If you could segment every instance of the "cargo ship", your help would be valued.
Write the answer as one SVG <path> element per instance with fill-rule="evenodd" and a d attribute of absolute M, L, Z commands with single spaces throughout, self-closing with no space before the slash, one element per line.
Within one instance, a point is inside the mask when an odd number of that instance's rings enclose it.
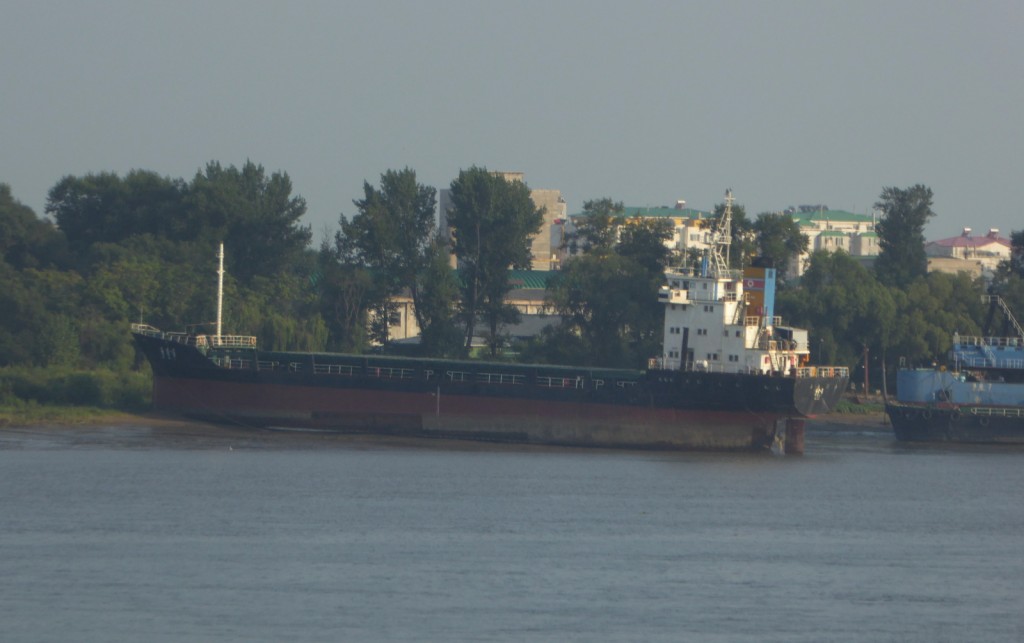
<path fill-rule="evenodd" d="M 990 305 L 989 320 L 1001 313 L 1006 331 L 1000 335 L 964 336 L 954 333 L 949 366 L 920 369 L 901 369 L 897 374 L 897 399 L 886 403 L 886 411 L 898 440 L 974 443 L 1024 444 L 1024 331 L 1004 301 L 996 295 L 983 295 L 984 301 Z"/>
<path fill-rule="evenodd" d="M 665 307 L 662 354 L 651 358 L 646 370 L 348 354 L 269 351 L 260 348 L 256 337 L 221 334 L 223 248 L 220 255 L 217 328 L 213 335 L 167 332 L 142 324 L 132 325 L 133 340 L 152 366 L 154 409 L 184 416 L 245 426 L 586 447 L 704 450 L 758 450 L 797 453 L 803 450 L 803 419 L 832 411 L 849 382 L 848 368 L 810 366 L 808 332 L 784 325 L 774 314 L 775 270 L 766 268 L 731 270 L 727 265 L 732 196 L 727 193 L 727 207 L 700 267 L 669 270 L 658 297 Z"/>

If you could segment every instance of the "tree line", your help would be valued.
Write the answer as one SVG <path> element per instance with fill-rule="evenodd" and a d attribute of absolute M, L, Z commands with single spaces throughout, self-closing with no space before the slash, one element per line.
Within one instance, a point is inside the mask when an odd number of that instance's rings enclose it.
<path fill-rule="evenodd" d="M 511 268 L 530 267 L 530 238 L 541 229 L 543 214 L 532 202 L 527 185 L 475 166 L 462 171 L 450 185 L 452 237 L 436 225 L 437 190 L 419 183 L 412 168 L 385 171 L 339 218 L 337 231 L 314 249 L 309 227 L 300 224 L 307 203 L 293 192 L 289 176 L 248 161 L 240 167 L 211 162 L 186 181 L 142 170 L 63 177 L 48 193 L 44 219 L 16 200 L 7 185 L 0 184 L 0 364 L 136 370 L 147 368 L 129 343 L 128 323 L 143 322 L 165 329 L 200 328 L 214 319 L 214 250 L 221 241 L 226 245 L 225 328 L 258 335 L 264 349 L 357 352 L 388 343 L 388 327 L 397 294 L 409 294 L 422 336 L 418 351 L 426 355 L 466 357 L 475 338 L 483 338 L 489 356 L 553 363 L 638 367 L 660 352 L 662 309 L 656 298 L 666 267 L 697 262 L 696 256 L 679 256 L 664 245 L 673 233 L 669 223 L 623 216 L 623 204 L 608 197 L 587 201 L 578 226 L 565 241 L 571 256 L 548 281 L 547 304 L 559 321 L 531 340 L 512 347 L 506 330 L 520 315 L 507 301 Z M 779 269 L 778 312 L 791 324 L 809 328 L 815 362 L 858 366 L 868 354 L 869 364 L 928 363 L 945 355 L 954 332 L 981 335 L 985 319 L 981 293 L 1000 293 L 1016 311 L 1024 311 L 1024 232 L 1011 234 L 1015 252 L 989 284 L 962 274 L 927 273 L 923 229 L 931 216 L 932 190 L 919 186 L 883 189 L 876 205 L 886 213 L 878 227 L 881 252 L 871 270 L 843 252 L 812 254 L 802 278 L 787 276 L 787 266 L 807 248 L 807 239 L 788 215 L 765 212 L 750 220 L 742 206 L 733 207 L 731 263 L 737 268 L 754 263 Z"/>

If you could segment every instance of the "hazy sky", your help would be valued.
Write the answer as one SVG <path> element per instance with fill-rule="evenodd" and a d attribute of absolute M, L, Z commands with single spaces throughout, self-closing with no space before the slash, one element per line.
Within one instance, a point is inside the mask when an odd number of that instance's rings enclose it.
<path fill-rule="evenodd" d="M 729 187 L 751 215 L 803 203 L 869 214 L 883 187 L 931 186 L 937 215 L 925 232 L 931 239 L 957 234 L 962 227 L 1024 229 L 1024 166 L 1024 4 L 1018 0 L 943 2 L 934 0 L 701 2 L 487 1 L 355 2 L 0 0 L 0 182 L 9 183 L 15 197 L 42 215 L 47 192 L 62 176 L 140 168 L 188 180 L 209 160 L 240 166 L 248 159 L 291 176 L 294 191 L 308 200 L 307 220 L 317 235 L 336 227 L 339 213 L 351 214 L 365 179 L 375 184 L 386 169 L 412 167 L 422 182 L 442 189 L 469 165 L 523 172 L 530 187 L 560 189 L 573 213 L 588 199 L 608 196 L 632 206 L 667 205 L 684 198 L 692 208 L 711 209 Z"/>

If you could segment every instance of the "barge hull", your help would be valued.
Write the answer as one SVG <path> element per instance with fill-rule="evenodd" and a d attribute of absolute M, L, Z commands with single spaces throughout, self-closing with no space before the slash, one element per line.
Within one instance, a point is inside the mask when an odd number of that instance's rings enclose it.
<path fill-rule="evenodd" d="M 159 409 L 198 419 L 256 427 L 306 428 L 339 432 L 589 447 L 688 450 L 741 450 L 769 448 L 782 415 L 768 412 L 675 409 L 582 402 L 473 396 L 419 391 L 384 391 L 160 377 L 154 381 L 154 406 Z"/>

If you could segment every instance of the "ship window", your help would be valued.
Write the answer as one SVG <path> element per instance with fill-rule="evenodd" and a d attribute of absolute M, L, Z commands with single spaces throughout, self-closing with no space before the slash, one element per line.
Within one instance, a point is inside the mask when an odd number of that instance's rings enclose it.
<path fill-rule="evenodd" d="M 724 337 L 728 337 L 729 334 L 727 329 L 725 330 L 723 330 L 723 335 Z"/>
<path fill-rule="evenodd" d="M 740 330 L 736 330 L 735 333 L 735 337 L 741 337 L 741 332 Z"/>
<path fill-rule="evenodd" d="M 719 354 L 716 353 L 712 355 L 712 360 L 714 361 L 718 361 L 719 359 Z"/>

